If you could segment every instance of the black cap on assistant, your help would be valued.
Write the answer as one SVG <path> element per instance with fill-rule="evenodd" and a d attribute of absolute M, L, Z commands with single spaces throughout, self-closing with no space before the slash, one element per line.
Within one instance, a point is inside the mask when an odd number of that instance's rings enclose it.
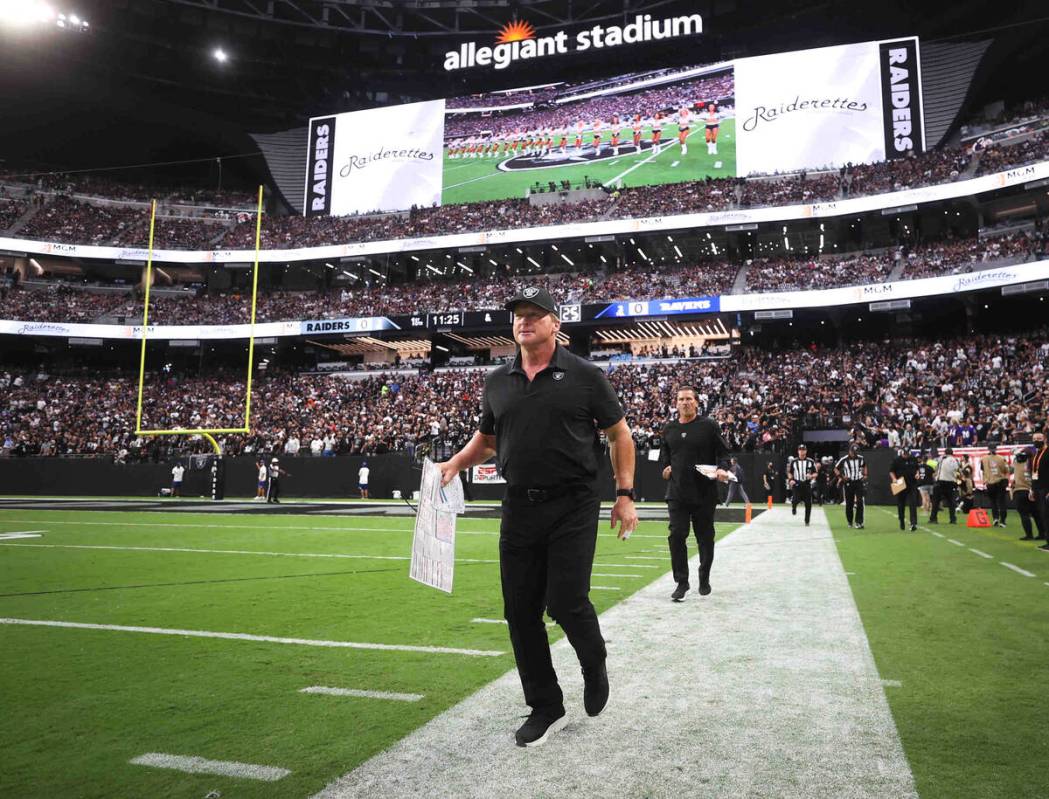
<path fill-rule="evenodd" d="M 526 302 L 537 306 L 550 313 L 557 314 L 558 310 L 557 306 L 553 299 L 547 290 L 542 287 L 525 287 L 504 304 L 506 310 L 513 311 L 518 304 Z"/>

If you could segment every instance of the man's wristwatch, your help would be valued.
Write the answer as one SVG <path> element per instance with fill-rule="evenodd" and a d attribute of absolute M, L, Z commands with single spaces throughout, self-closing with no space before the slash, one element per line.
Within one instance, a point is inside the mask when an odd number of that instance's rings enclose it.
<path fill-rule="evenodd" d="M 637 500 L 636 499 L 634 491 L 631 487 L 630 489 L 617 489 L 616 493 L 616 497 L 628 497 L 633 501 Z"/>

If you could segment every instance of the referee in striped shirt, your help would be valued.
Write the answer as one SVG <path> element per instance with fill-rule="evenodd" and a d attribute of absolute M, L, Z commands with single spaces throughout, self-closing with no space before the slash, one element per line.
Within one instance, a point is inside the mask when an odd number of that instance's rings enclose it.
<path fill-rule="evenodd" d="M 800 443 L 797 450 L 798 456 L 789 466 L 788 483 L 792 490 L 792 514 L 797 515 L 797 507 L 799 503 L 804 503 L 805 510 L 804 519 L 807 527 L 810 523 L 812 504 L 812 488 L 811 481 L 815 479 L 817 470 L 815 461 L 807 457 L 807 444 Z"/>
<path fill-rule="evenodd" d="M 848 526 L 863 530 L 864 512 L 865 481 L 868 476 L 868 469 L 863 457 L 859 455 L 857 444 L 851 444 L 849 450 L 849 454 L 839 460 L 835 467 L 835 475 L 844 482 L 845 514 Z"/>

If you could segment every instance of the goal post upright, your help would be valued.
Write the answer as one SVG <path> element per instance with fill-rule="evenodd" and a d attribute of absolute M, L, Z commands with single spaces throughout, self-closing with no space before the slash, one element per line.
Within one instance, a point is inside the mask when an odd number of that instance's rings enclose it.
<path fill-rule="evenodd" d="M 250 321 L 244 427 L 207 428 L 142 429 L 142 420 L 147 339 L 149 320 L 149 304 L 152 279 L 152 267 L 157 200 L 151 200 L 149 234 L 141 341 L 138 388 L 136 405 L 135 434 L 141 436 L 173 436 L 198 435 L 207 440 L 217 455 L 222 456 L 223 450 L 213 434 L 250 434 L 250 420 L 258 282 L 260 259 L 262 206 L 265 186 L 259 185 L 258 196 Z"/>

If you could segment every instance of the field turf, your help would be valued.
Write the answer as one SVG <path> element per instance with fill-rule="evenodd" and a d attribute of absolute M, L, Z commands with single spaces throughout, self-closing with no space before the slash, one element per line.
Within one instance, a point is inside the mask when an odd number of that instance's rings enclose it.
<path fill-rule="evenodd" d="M 44 530 L 43 538 L 0 541 L 0 617 L 239 633 L 307 639 L 464 648 L 504 652 L 495 657 L 335 648 L 112 631 L 0 624 L 0 692 L 5 720 L 1 734 L 0 795 L 16 797 L 202 797 L 216 789 L 225 797 L 307 797 L 513 666 L 505 626 L 471 621 L 502 617 L 496 563 L 458 563 L 451 597 L 407 580 L 407 559 L 409 550 L 411 519 L 0 510 L 0 532 Z M 880 674 L 887 682 L 885 691 L 921 797 L 1049 797 L 1049 759 L 1045 747 L 1045 687 L 1049 673 L 1049 556 L 1020 541 L 1015 513 L 1007 530 L 922 523 L 918 533 L 901 533 L 888 509 L 870 507 L 865 531 L 845 528 L 841 507 L 825 507 Z M 592 579 L 619 591 L 595 590 L 591 596 L 600 613 L 667 571 L 668 562 L 625 557 L 665 551 L 665 523 L 651 521 L 627 544 L 601 529 L 595 572 L 638 576 Z M 128 764 L 148 751 L 282 767 L 292 772 L 277 783 L 198 775 Z M 457 556 L 485 561 L 497 558 L 496 520 L 461 519 Z M 306 695 L 299 690 L 310 685 L 423 694 L 420 702 Z M 365 555 L 375 559 L 306 556 Z"/>
<path fill-rule="evenodd" d="M 504 158 L 450 159 L 445 151 L 442 205 L 524 197 L 528 189 L 538 180 L 544 186 L 550 181 L 568 180 L 574 185 L 583 183 L 585 176 L 609 186 L 620 179 L 625 186 L 654 185 L 702 179 L 708 176 L 717 177 L 735 176 L 736 163 L 735 144 L 735 118 L 728 118 L 721 121 L 718 139 L 718 155 L 708 155 L 705 142 L 705 129 L 702 124 L 692 127 L 688 139 L 688 153 L 682 158 L 677 141 L 677 127 L 671 124 L 663 130 L 663 142 L 674 142 L 655 155 L 649 151 L 568 166 L 529 169 L 512 172 L 501 171 L 496 167 Z M 652 136 L 647 128 L 642 136 L 647 142 Z M 607 148 L 609 136 L 606 131 L 603 139 Z M 592 135 L 587 132 L 584 139 L 588 142 Z"/>
<path fill-rule="evenodd" d="M 825 506 L 838 546 L 881 677 L 901 684 L 885 689 L 920 796 L 926 799 L 1049 797 L 1049 752 L 1045 744 L 1049 648 L 1049 555 L 1018 539 L 1022 533 L 1016 513 L 1010 513 L 1007 528 L 967 529 L 963 514 L 956 525 L 947 524 L 944 512 L 935 526 L 919 511 L 919 532 L 900 532 L 894 508 L 869 508 L 864 530 L 846 528 L 842 507 Z M 1034 576 L 1026 576 L 1003 565 L 1008 563 Z"/>
<path fill-rule="evenodd" d="M 0 617 L 241 633 L 294 638 L 463 648 L 504 652 L 498 657 L 346 649 L 84 629 L 0 625 L 0 686 L 5 722 L 0 733 L 0 795 L 16 797 L 203 797 L 211 790 L 238 797 L 306 797 L 511 668 L 513 661 L 504 624 L 472 623 L 473 618 L 502 618 L 497 563 L 457 563 L 454 593 L 450 596 L 408 580 L 408 561 L 245 554 L 250 551 L 408 557 L 413 519 L 195 514 L 0 511 L 0 532 L 46 530 L 43 538 L 0 541 Z M 639 536 L 622 543 L 608 532 L 606 509 L 594 572 L 638 576 L 594 577 L 593 584 L 620 588 L 592 592 L 599 613 L 662 574 L 668 566 L 659 561 L 624 559 L 644 548 L 665 548 L 665 523 L 642 522 Z M 191 774 L 129 764 L 129 760 L 151 751 L 281 767 L 293 772 L 276 783 Z M 498 520 L 460 520 L 457 557 L 496 560 Z M 310 685 L 421 694 L 422 701 L 407 702 L 300 694 Z M 170 551 L 180 549 L 233 550 L 229 553 Z"/>

